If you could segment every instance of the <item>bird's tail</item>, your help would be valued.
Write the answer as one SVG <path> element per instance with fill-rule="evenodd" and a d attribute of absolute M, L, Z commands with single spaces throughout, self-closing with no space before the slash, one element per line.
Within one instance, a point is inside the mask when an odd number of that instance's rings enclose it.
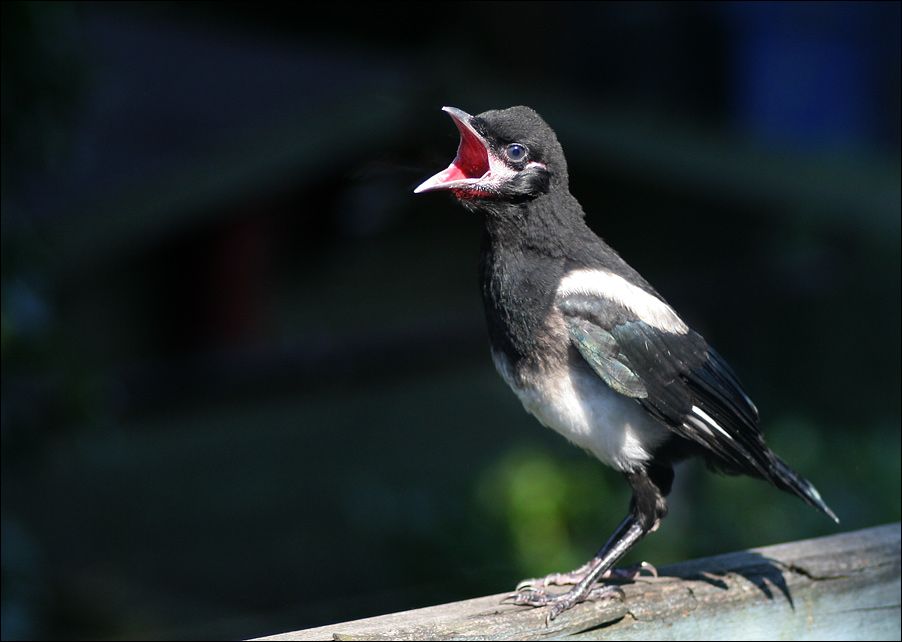
<path fill-rule="evenodd" d="M 775 455 L 771 468 L 770 481 L 778 488 L 797 496 L 807 503 L 823 512 L 837 523 L 839 523 L 839 519 L 831 509 L 827 506 L 814 486 L 807 480 L 795 472 L 780 458 Z"/>

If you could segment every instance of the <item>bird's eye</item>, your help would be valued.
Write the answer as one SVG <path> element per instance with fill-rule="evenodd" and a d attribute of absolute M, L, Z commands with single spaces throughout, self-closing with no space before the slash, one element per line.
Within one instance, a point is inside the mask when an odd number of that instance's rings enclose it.
<path fill-rule="evenodd" d="M 527 155 L 527 149 L 524 145 L 517 143 L 513 143 L 508 145 L 505 152 L 509 160 L 516 162 L 522 161 Z"/>

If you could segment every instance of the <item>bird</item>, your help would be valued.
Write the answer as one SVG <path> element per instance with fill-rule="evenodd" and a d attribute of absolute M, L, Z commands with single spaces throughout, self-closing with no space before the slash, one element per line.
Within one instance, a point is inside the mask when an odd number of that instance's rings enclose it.
<path fill-rule="evenodd" d="M 449 191 L 465 209 L 481 215 L 484 226 L 479 268 L 482 298 L 494 366 L 528 411 L 539 420 L 623 475 L 632 491 L 628 514 L 592 560 L 574 571 L 521 582 L 505 600 L 521 606 L 548 607 L 547 624 L 578 603 L 623 593 L 611 580 L 636 577 L 637 572 L 614 566 L 640 539 L 657 530 L 668 511 L 667 499 L 674 479 L 674 465 L 689 458 L 699 457 L 715 472 L 746 475 L 767 481 L 839 521 L 811 483 L 791 468 L 765 444 L 758 411 L 730 366 L 697 332 L 693 331 L 663 297 L 587 225 L 583 208 L 570 191 L 566 158 L 555 133 L 536 111 L 523 105 L 471 115 L 457 107 L 444 106 L 461 136 L 456 156 L 449 166 L 415 188 L 414 193 Z M 572 586 L 565 592 L 548 591 L 551 585 Z"/>

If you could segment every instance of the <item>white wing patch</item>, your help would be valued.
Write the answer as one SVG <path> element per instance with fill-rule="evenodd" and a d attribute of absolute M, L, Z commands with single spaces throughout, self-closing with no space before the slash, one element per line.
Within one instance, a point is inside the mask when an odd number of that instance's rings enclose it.
<path fill-rule="evenodd" d="M 557 291 L 558 298 L 576 294 L 606 298 L 630 310 L 644 322 L 661 330 L 675 334 L 686 334 L 689 328 L 669 305 L 638 287 L 631 284 L 623 278 L 605 270 L 584 269 L 571 272 L 561 282 Z"/>
<path fill-rule="evenodd" d="M 697 416 L 695 417 L 688 417 L 689 421 L 693 421 L 693 425 L 702 429 L 710 434 L 713 434 L 711 429 L 712 427 L 724 435 L 727 439 L 732 440 L 732 436 L 728 433 L 710 416 L 697 406 L 693 405 L 690 412 Z"/>

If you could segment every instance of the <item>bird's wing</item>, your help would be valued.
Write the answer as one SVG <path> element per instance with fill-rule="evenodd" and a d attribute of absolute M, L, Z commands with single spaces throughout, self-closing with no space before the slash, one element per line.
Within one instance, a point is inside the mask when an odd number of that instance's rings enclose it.
<path fill-rule="evenodd" d="M 749 472 L 749 466 L 765 477 L 770 464 L 761 434 L 757 411 L 729 366 L 701 337 L 683 324 L 658 322 L 646 313 L 644 318 L 615 299 L 596 295 L 571 294 L 558 299 L 558 308 L 563 315 L 573 344 L 588 364 L 606 384 L 619 393 L 635 399 L 651 414 L 678 435 L 704 446 L 728 470 L 736 469 Z M 667 305 L 675 320 L 679 319 Z"/>

